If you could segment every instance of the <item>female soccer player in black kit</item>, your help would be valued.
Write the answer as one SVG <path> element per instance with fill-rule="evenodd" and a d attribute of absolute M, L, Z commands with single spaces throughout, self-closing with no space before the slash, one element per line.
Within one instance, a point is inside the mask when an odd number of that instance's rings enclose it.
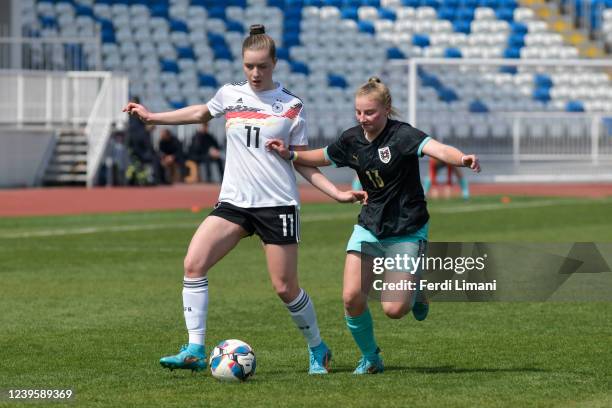
<path fill-rule="evenodd" d="M 473 154 L 467 155 L 455 148 L 436 141 L 421 131 L 406 123 L 391 119 L 395 114 L 389 89 L 378 78 L 372 77 L 356 91 L 355 110 L 359 125 L 344 131 L 337 141 L 323 149 L 295 152 L 289 150 L 279 139 L 267 143 L 268 149 L 276 151 L 280 156 L 297 164 L 316 167 L 331 165 L 339 167 L 348 166 L 355 170 L 364 189 L 369 195 L 367 203 L 362 209 L 348 244 L 344 272 L 343 295 L 346 323 L 362 354 L 354 374 L 375 374 L 383 371 L 383 363 L 374 337 L 372 317 L 368 308 L 367 297 L 371 283 L 362 283 L 362 269 L 372 271 L 374 257 L 384 254 L 388 258 L 400 253 L 414 258 L 424 256 L 428 237 L 429 216 L 420 179 L 418 158 L 426 155 L 453 166 L 469 167 L 476 172 L 480 171 L 479 159 Z M 420 321 L 426 318 L 429 306 L 427 300 L 419 290 L 405 290 L 391 298 L 382 293 L 381 303 L 384 312 L 389 318 L 400 319 L 412 310 L 415 318 Z M 393 274 L 397 282 L 397 275 L 414 280 L 419 280 L 421 269 L 405 274 Z"/>

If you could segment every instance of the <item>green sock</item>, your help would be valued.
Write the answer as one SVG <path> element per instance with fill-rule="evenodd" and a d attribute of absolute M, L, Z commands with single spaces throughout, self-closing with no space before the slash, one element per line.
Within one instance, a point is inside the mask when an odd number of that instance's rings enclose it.
<path fill-rule="evenodd" d="M 374 336 L 372 315 L 367 307 L 362 315 L 353 317 L 349 316 L 345 316 L 347 326 L 363 355 L 367 358 L 376 356 L 377 345 Z"/>

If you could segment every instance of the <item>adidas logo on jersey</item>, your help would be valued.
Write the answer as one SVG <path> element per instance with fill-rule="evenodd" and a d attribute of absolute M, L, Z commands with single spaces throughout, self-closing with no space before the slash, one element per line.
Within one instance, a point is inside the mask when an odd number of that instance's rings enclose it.
<path fill-rule="evenodd" d="M 236 100 L 236 104 L 243 104 L 243 100 L 244 99 L 240 98 Z"/>

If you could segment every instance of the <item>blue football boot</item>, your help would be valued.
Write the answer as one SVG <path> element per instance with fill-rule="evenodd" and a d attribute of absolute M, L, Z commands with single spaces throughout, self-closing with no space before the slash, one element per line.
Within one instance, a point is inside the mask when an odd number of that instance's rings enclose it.
<path fill-rule="evenodd" d="M 203 345 L 193 344 L 185 344 L 180 349 L 179 354 L 163 357 L 159 360 L 162 366 L 171 370 L 178 369 L 189 369 L 195 372 L 204 370 L 207 366 L 205 349 Z"/>
<path fill-rule="evenodd" d="M 353 373 L 357 375 L 368 374 L 373 374 L 382 373 L 384 370 L 383 360 L 380 356 L 380 350 L 378 347 L 374 356 L 370 356 L 368 357 L 362 356 L 356 368 Z"/>
<path fill-rule="evenodd" d="M 309 348 L 310 364 L 309 370 L 309 374 L 313 375 L 322 374 L 326 374 L 329 372 L 329 368 L 332 357 L 332 352 L 323 341 L 321 344 L 313 348 Z"/>

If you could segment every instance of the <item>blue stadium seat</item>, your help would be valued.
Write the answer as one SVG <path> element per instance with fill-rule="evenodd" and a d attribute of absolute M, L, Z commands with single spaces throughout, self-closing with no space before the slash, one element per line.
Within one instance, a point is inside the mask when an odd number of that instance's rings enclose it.
<path fill-rule="evenodd" d="M 291 32 L 295 32 L 299 35 L 301 23 L 301 19 L 297 19 L 293 18 L 295 19 L 285 19 L 284 24 L 283 22 L 284 28 L 284 32 L 286 33 Z"/>
<path fill-rule="evenodd" d="M 375 34 L 375 28 L 373 23 L 369 21 L 359 21 L 358 24 L 358 28 L 360 32 L 370 33 L 371 34 Z"/>
<path fill-rule="evenodd" d="M 177 50 L 177 57 L 180 59 L 194 59 L 195 61 L 195 54 L 192 48 L 190 47 L 178 47 Z"/>
<path fill-rule="evenodd" d="M 500 8 L 496 10 L 496 15 L 499 20 L 503 20 L 508 22 L 512 22 L 513 20 L 514 9 L 506 8 Z"/>
<path fill-rule="evenodd" d="M 172 60 L 163 60 L 163 58 L 160 62 L 161 70 L 163 72 L 172 72 L 177 73 L 179 72 L 179 68 L 177 62 Z"/>
<path fill-rule="evenodd" d="M 406 7 L 412 7 L 414 8 L 419 7 L 420 3 L 419 0 L 402 0 L 402 5 Z"/>
<path fill-rule="evenodd" d="M 508 40 L 508 44 L 510 48 L 517 48 L 519 49 L 525 46 L 524 38 L 524 34 L 511 34 Z"/>
<path fill-rule="evenodd" d="M 210 46 L 213 47 L 216 45 L 222 45 L 226 47 L 225 39 L 223 35 L 217 33 L 209 32 L 207 34 L 208 41 Z"/>
<path fill-rule="evenodd" d="M 183 100 L 173 100 L 169 101 L 173 109 L 179 109 L 183 108 L 187 106 L 186 102 Z"/>
<path fill-rule="evenodd" d="M 499 0 L 479 0 L 478 4 L 480 8 L 481 7 L 486 7 L 494 9 L 497 9 L 499 6 Z"/>
<path fill-rule="evenodd" d="M 211 18 L 215 18 L 225 20 L 226 17 L 225 8 L 223 7 L 216 6 L 209 9 L 208 10 L 208 17 Z"/>
<path fill-rule="evenodd" d="M 225 45 L 221 46 L 213 46 L 212 48 L 215 59 L 217 59 L 221 60 L 221 59 L 233 61 L 233 56 L 231 52 L 227 47 L 228 46 Z"/>
<path fill-rule="evenodd" d="M 459 10 L 458 8 L 456 15 L 456 19 L 459 20 L 470 22 L 474 19 L 474 10 L 476 9 L 470 8 L 460 8 Z"/>
<path fill-rule="evenodd" d="M 420 6 L 423 7 L 431 7 L 437 10 L 441 5 L 441 4 L 440 0 L 421 0 L 420 2 Z"/>
<path fill-rule="evenodd" d="M 509 47 L 504 50 L 503 57 L 505 58 L 516 59 L 520 58 L 520 49 L 515 47 Z"/>
<path fill-rule="evenodd" d="M 361 6 L 361 1 L 359 0 L 343 0 L 342 3 L 343 7 L 348 8 L 357 8 Z"/>
<path fill-rule="evenodd" d="M 285 4 L 284 0 L 268 0 L 267 3 L 268 7 L 276 7 L 282 9 L 284 8 Z"/>
<path fill-rule="evenodd" d="M 39 16 L 40 23 L 43 28 L 56 28 L 57 26 L 57 22 L 55 18 L 53 17 L 45 16 L 41 16 L 40 18 Z"/>
<path fill-rule="evenodd" d="M 213 75 L 205 74 L 199 74 L 198 76 L 199 86 L 202 87 L 211 87 L 216 88 L 218 87 L 218 83 L 216 79 Z"/>
<path fill-rule="evenodd" d="M 487 106 L 481 101 L 477 99 L 476 99 L 469 104 L 469 111 L 473 113 L 484 113 L 489 112 L 489 110 Z"/>
<path fill-rule="evenodd" d="M 378 10 L 379 18 L 394 21 L 396 21 L 397 17 L 395 12 L 391 9 L 383 8 L 379 8 Z"/>
<path fill-rule="evenodd" d="M 475 9 L 478 5 L 478 1 L 480 0 L 462 0 L 461 5 L 464 8 L 468 8 Z"/>
<path fill-rule="evenodd" d="M 453 27 L 454 31 L 459 32 L 466 33 L 464 34 L 469 34 L 471 30 L 471 25 L 470 21 L 462 20 L 455 20 L 453 24 Z"/>
<path fill-rule="evenodd" d="M 83 5 L 76 5 L 75 8 L 75 15 L 78 16 L 88 16 L 93 17 L 94 15 L 93 10 L 91 7 Z"/>
<path fill-rule="evenodd" d="M 534 76 L 534 84 L 536 87 L 543 88 L 549 88 L 553 87 L 553 82 L 550 76 L 546 74 L 539 73 Z"/>
<path fill-rule="evenodd" d="M 331 6 L 339 8 L 343 7 L 342 6 L 342 0 L 322 0 L 323 6 Z"/>
<path fill-rule="evenodd" d="M 302 73 L 306 75 L 310 74 L 309 73 L 309 69 L 307 65 L 305 63 L 297 61 L 291 61 L 290 64 L 291 71 L 295 73 Z"/>
<path fill-rule="evenodd" d="M 437 13 L 439 19 L 443 19 L 451 21 L 455 20 L 455 18 L 457 10 L 456 8 L 444 6 L 445 7 L 440 8 Z"/>
<path fill-rule="evenodd" d="M 462 58 L 462 54 L 460 50 L 460 49 L 453 47 L 449 47 L 445 49 L 444 53 L 444 57 L 447 58 Z"/>
<path fill-rule="evenodd" d="M 324 1 L 322 0 L 304 0 L 304 6 L 318 7 L 322 7 L 324 5 Z"/>
<path fill-rule="evenodd" d="M 112 21 L 108 19 L 98 17 L 96 20 L 100 25 L 100 28 L 102 31 L 107 30 L 114 31 L 114 27 Z"/>
<path fill-rule="evenodd" d="M 300 44 L 299 33 L 297 32 L 288 32 L 283 35 L 283 47 L 288 48 L 294 46 L 296 46 Z"/>
<path fill-rule="evenodd" d="M 416 46 L 422 47 L 426 47 L 430 45 L 430 40 L 428 35 L 415 33 L 412 37 L 412 44 Z"/>
<path fill-rule="evenodd" d="M 502 66 L 501 68 L 500 66 L 499 72 L 504 73 L 506 73 L 514 75 L 518 72 L 518 70 L 516 66 Z M 513 58 L 519 58 L 520 56 L 520 55 L 516 57 L 511 57 Z M 507 57 L 503 56 L 506 58 L 511 58 L 509 57 Z"/>
<path fill-rule="evenodd" d="M 293 7 L 286 9 L 284 12 L 284 19 L 287 20 L 300 20 L 302 15 L 302 8 L 298 7 Z"/>
<path fill-rule="evenodd" d="M 301 9 L 304 5 L 304 0 L 285 0 L 285 7 L 288 9 L 295 8 L 299 8 Z"/>
<path fill-rule="evenodd" d="M 527 34 L 528 30 L 528 28 L 525 23 L 519 22 L 514 22 L 510 24 L 512 33 L 519 34 Z"/>
<path fill-rule="evenodd" d="M 190 32 L 186 23 L 180 20 L 171 19 L 169 22 L 170 29 L 171 31 L 184 32 Z"/>
<path fill-rule="evenodd" d="M 341 18 L 344 19 L 351 19 L 357 21 L 358 21 L 358 9 L 355 7 L 346 7 L 341 9 Z"/>
<path fill-rule="evenodd" d="M 404 54 L 399 48 L 395 47 L 392 47 L 387 49 L 387 59 L 404 59 L 406 58 Z"/>
<path fill-rule="evenodd" d="M 442 7 L 457 9 L 459 6 L 460 1 L 458 0 L 442 0 Z"/>
<path fill-rule="evenodd" d="M 459 100 L 459 98 L 455 91 L 449 88 L 445 87 L 442 87 L 438 89 L 438 98 L 443 101 L 448 103 Z"/>
<path fill-rule="evenodd" d="M 443 89 L 443 85 L 442 84 L 436 75 L 426 73 L 426 72 L 422 71 L 419 76 L 420 76 L 421 81 L 422 85 L 427 87 L 431 87 L 437 90 L 439 90 Z"/>
<path fill-rule="evenodd" d="M 534 89 L 533 95 L 533 99 L 539 101 L 546 103 L 550 101 L 551 98 L 550 93 L 550 88 L 548 87 L 539 87 Z"/>
<path fill-rule="evenodd" d="M 566 111 L 571 112 L 583 112 L 585 111 L 583 103 L 580 101 L 568 101 L 566 105 Z"/>
<path fill-rule="evenodd" d="M 280 59 L 290 61 L 290 56 L 289 49 L 287 48 L 282 47 L 276 49 L 276 55 L 278 59 Z"/>
<path fill-rule="evenodd" d="M 114 29 L 104 29 L 101 34 L 102 38 L 102 43 L 116 43 L 116 41 Z"/>
<path fill-rule="evenodd" d="M 332 87 L 347 88 L 348 84 L 344 77 L 340 75 L 333 74 L 329 74 L 328 77 L 328 86 Z"/>
<path fill-rule="evenodd" d="M 151 16 L 153 17 L 157 17 L 168 18 L 169 9 L 167 4 L 163 4 L 159 3 L 154 5 L 151 8 Z"/>
<path fill-rule="evenodd" d="M 381 6 L 380 0 L 362 0 L 362 5 L 364 6 L 368 6 L 378 8 Z"/>
<path fill-rule="evenodd" d="M 226 21 L 226 25 L 227 31 L 234 32 L 244 33 L 245 32 L 243 24 L 240 22 L 235 20 L 227 19 Z"/>
<path fill-rule="evenodd" d="M 518 7 L 518 3 L 517 0 L 500 0 L 499 4 L 499 8 L 504 8 L 513 10 Z"/>

